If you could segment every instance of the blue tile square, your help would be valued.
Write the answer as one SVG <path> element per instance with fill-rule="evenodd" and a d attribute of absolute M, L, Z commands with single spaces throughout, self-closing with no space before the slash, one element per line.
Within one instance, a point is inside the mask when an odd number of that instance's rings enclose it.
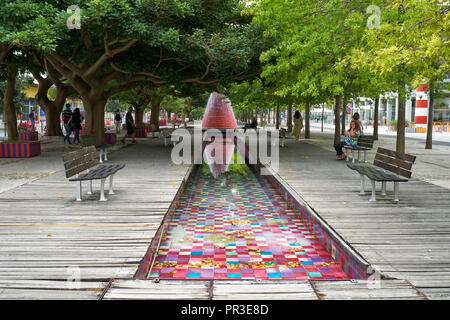
<path fill-rule="evenodd" d="M 281 273 L 279 272 L 275 272 L 269 273 L 269 272 L 267 273 L 268 277 L 282 277 Z"/>
<path fill-rule="evenodd" d="M 227 274 L 228 278 L 239 278 L 241 277 L 241 273 L 229 273 Z"/>
<path fill-rule="evenodd" d="M 188 272 L 187 275 L 188 278 L 196 277 L 200 277 L 200 272 Z"/>

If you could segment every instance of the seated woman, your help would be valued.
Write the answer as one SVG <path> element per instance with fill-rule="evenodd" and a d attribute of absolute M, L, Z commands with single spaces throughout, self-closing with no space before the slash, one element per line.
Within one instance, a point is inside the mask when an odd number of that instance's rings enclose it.
<path fill-rule="evenodd" d="M 354 147 L 356 147 L 358 139 L 361 135 L 361 129 L 359 123 L 359 121 L 352 120 L 350 124 L 350 128 L 349 130 L 344 132 L 345 136 L 342 141 L 334 145 L 334 147 L 337 153 L 337 156 L 336 160 L 344 160 L 347 156 L 343 153 L 342 148 L 347 145 Z"/>

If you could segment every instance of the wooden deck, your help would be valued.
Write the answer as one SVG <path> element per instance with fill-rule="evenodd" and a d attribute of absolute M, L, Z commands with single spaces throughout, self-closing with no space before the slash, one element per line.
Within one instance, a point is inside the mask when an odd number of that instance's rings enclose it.
<path fill-rule="evenodd" d="M 227 299 L 288 299 L 292 300 L 313 299 L 423 299 L 450 298 L 450 190 L 417 180 L 400 185 L 400 203 L 396 204 L 392 201 L 392 185 L 388 183 L 388 197 L 378 196 L 378 203 L 369 203 L 370 191 L 364 196 L 359 196 L 359 176 L 347 168 L 344 162 L 335 162 L 333 153 L 317 146 L 313 143 L 287 141 L 287 147 L 280 151 L 280 174 L 343 238 L 384 275 L 393 279 L 382 280 L 376 284 L 365 281 L 319 281 L 273 280 L 267 281 L 213 280 L 162 280 L 158 283 L 148 280 L 132 280 L 134 274 L 181 183 L 188 166 L 174 166 L 170 164 L 170 148 L 164 148 L 161 141 L 151 140 L 109 155 L 110 161 L 126 162 L 127 166 L 115 176 L 116 195 L 108 196 L 109 202 L 99 203 L 99 182 L 94 182 L 94 194 L 80 203 L 75 202 L 76 185 L 64 178 L 62 160 L 61 170 L 0 194 L 0 299 Z M 79 274 L 80 283 L 72 282 Z"/>
<path fill-rule="evenodd" d="M 245 280 L 162 280 L 158 283 L 147 280 L 123 280 L 115 279 L 104 297 L 105 300 L 128 299 L 136 300 L 145 299 L 172 300 L 291 300 L 373 299 L 422 300 L 426 298 L 405 280 L 387 280 L 381 281 L 379 287 L 374 288 L 365 281 L 348 281 L 268 280 L 261 281 Z"/>
<path fill-rule="evenodd" d="M 110 162 L 126 163 L 126 167 L 115 175 L 114 182 L 116 195 L 106 195 L 109 201 L 105 203 L 99 202 L 99 181 L 93 181 L 94 196 L 86 196 L 86 184 L 83 185 L 84 200 L 80 203 L 75 202 L 76 185 L 65 178 L 61 159 L 61 170 L 41 179 L 36 180 L 17 188 L 0 193 L 0 299 L 97 299 L 112 278 L 132 278 L 183 179 L 189 167 L 170 165 L 170 149 L 163 147 L 162 141 L 152 140 L 127 147 L 109 155 Z M 79 290 L 73 280 L 80 277 Z"/>
<path fill-rule="evenodd" d="M 400 184 L 400 201 L 397 205 L 393 200 L 393 183 L 388 183 L 387 196 L 379 196 L 381 184 L 377 184 L 377 203 L 369 203 L 370 193 L 370 182 L 366 184 L 366 195 L 359 197 L 360 183 L 359 174 L 347 168 L 345 161 L 336 161 L 334 152 L 320 148 L 318 143 L 302 141 L 298 143 L 290 140 L 280 154 L 280 175 L 311 207 L 376 269 L 387 277 L 407 280 L 430 299 L 450 299 L 450 223 L 450 190 L 439 186 L 414 179 L 414 165 L 413 170 L 413 179 L 409 182 Z"/>

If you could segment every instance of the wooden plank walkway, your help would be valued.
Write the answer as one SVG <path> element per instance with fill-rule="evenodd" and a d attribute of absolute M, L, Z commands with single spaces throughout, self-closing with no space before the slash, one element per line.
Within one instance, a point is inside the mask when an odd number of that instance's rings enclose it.
<path fill-rule="evenodd" d="M 83 185 L 84 200 L 80 203 L 75 202 L 76 184 L 68 181 L 64 176 L 62 159 L 61 171 L 0 194 L 0 299 L 97 299 L 111 278 L 132 278 L 148 248 L 189 167 L 171 165 L 169 148 L 164 148 L 161 141 L 151 140 L 128 147 L 109 155 L 110 162 L 126 163 L 126 167 L 115 175 L 114 182 L 116 195 L 106 195 L 110 201 L 104 203 L 98 202 L 100 181 L 94 181 L 93 185 L 94 195 L 86 196 L 86 184 Z M 72 279 L 80 278 L 80 289 L 73 289 L 75 285 Z"/>
<path fill-rule="evenodd" d="M 345 161 L 335 161 L 335 153 L 320 147 L 323 141 L 303 141 L 296 143 L 289 139 L 280 153 L 280 175 L 316 212 L 375 268 L 388 277 L 408 280 L 430 298 L 450 298 L 450 214 L 450 190 L 439 186 L 414 179 L 414 165 L 413 169 L 413 179 L 409 182 L 400 184 L 400 201 L 397 205 L 393 200 L 393 183 L 388 183 L 387 196 L 380 196 L 381 183 L 377 185 L 377 203 L 369 203 L 370 193 L 370 182 L 366 184 L 366 194 L 359 197 L 360 175 L 347 168 Z"/>
<path fill-rule="evenodd" d="M 148 280 L 126 280 L 114 279 L 104 299 L 109 300 L 123 299 L 140 300 L 150 299 L 167 300 L 290 300 L 311 300 L 344 299 L 391 299 L 422 300 L 426 298 L 421 294 L 406 281 L 402 280 L 386 280 L 380 281 L 379 286 L 368 285 L 368 281 L 348 281 L 268 280 L 259 281 L 251 280 L 162 280 L 158 283 Z"/>

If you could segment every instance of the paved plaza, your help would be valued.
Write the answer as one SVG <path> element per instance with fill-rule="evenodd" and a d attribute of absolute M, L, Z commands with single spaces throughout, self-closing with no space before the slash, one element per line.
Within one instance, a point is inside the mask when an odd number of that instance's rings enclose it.
<path fill-rule="evenodd" d="M 286 139 L 286 146 L 280 149 L 280 175 L 336 232 L 380 273 L 383 280 L 378 288 L 373 288 L 364 280 L 355 281 L 297 280 L 295 287 L 280 280 L 265 280 L 257 284 L 258 288 L 234 281 L 222 282 L 203 280 L 181 287 L 173 280 L 162 280 L 158 283 L 148 280 L 134 280 L 135 273 L 189 169 L 187 165 L 176 166 L 170 162 L 170 147 L 164 147 L 163 139 L 139 139 L 137 144 L 120 146 L 108 156 L 111 163 L 126 163 L 126 167 L 115 175 L 115 195 L 107 195 L 108 203 L 98 202 L 99 183 L 94 182 L 94 195 L 87 195 L 83 189 L 84 202 L 75 202 L 75 184 L 65 179 L 62 158 L 68 147 L 51 148 L 38 157 L 18 160 L 0 159 L 0 180 L 2 188 L 0 192 L 0 299 L 61 299 L 184 298 L 213 299 L 242 297 L 278 299 L 283 297 L 274 292 L 291 292 L 286 295 L 293 299 L 372 298 L 440 299 L 450 297 L 450 271 L 448 247 L 450 243 L 450 217 L 447 212 L 450 205 L 450 170 L 442 160 L 450 157 L 450 148 L 438 145 L 425 152 L 422 141 L 408 142 L 406 152 L 417 156 L 411 181 L 400 186 L 400 203 L 392 202 L 392 188 L 388 183 L 388 196 L 378 196 L 377 203 L 369 203 L 369 190 L 365 196 L 358 195 L 360 185 L 359 175 L 346 167 L 345 161 L 336 161 L 332 145 L 332 134 L 313 128 L 311 141 Z M 369 162 L 378 146 L 393 149 L 395 138 L 381 137 L 369 154 Z M 79 279 L 79 287 L 73 287 L 73 280 Z"/>

